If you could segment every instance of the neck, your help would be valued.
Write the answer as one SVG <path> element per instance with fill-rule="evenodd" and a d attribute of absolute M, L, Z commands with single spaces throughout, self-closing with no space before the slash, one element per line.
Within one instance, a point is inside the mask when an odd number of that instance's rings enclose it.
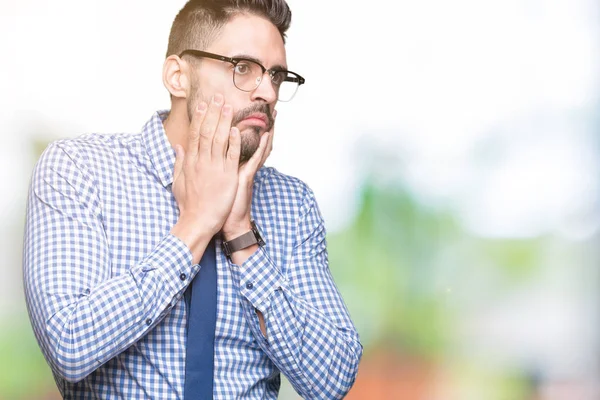
<path fill-rule="evenodd" d="M 163 123 L 166 135 L 172 147 L 178 144 L 180 144 L 185 150 L 187 142 L 186 138 L 190 123 L 186 107 L 177 107 L 174 103 L 172 106 L 171 111 Z"/>

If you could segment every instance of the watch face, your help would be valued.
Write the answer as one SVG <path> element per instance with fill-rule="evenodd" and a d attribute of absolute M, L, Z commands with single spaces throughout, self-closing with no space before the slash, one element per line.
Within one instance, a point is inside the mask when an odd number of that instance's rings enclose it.
<path fill-rule="evenodd" d="M 254 233 L 257 240 L 258 245 L 260 246 L 264 246 L 265 244 L 262 233 L 254 220 L 252 220 L 251 223 L 252 229 Z"/>

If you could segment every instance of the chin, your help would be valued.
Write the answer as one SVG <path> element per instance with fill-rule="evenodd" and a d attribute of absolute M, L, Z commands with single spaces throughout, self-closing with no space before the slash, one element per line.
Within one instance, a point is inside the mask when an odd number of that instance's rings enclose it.
<path fill-rule="evenodd" d="M 240 129 L 240 133 L 243 135 L 245 134 L 249 134 L 262 135 L 265 131 L 262 127 L 256 126 L 247 126 L 245 127 Z"/>
<path fill-rule="evenodd" d="M 241 153 L 240 162 L 248 161 L 258 148 L 260 143 L 260 137 L 259 133 L 264 131 L 258 127 L 251 127 L 244 129 L 241 133 Z"/>

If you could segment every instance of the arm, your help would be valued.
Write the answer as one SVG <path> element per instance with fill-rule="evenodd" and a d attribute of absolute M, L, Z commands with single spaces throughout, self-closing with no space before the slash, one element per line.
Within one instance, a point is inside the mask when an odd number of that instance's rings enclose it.
<path fill-rule="evenodd" d="M 240 134 L 231 128 L 231 107 L 220 102 L 214 100 L 209 107 L 203 102 L 194 114 L 186 136 L 186 149 L 180 144 L 176 145 L 177 155 L 174 167 L 172 191 L 179 209 L 178 221 L 153 250 L 121 276 L 111 276 L 111 256 L 103 226 L 103 217 L 95 183 L 84 165 L 78 165 L 57 145 L 51 146 L 43 155 L 34 172 L 29 198 L 24 251 L 24 281 L 28 308 L 36 336 L 44 354 L 54 372 L 68 381 L 78 382 L 141 338 L 161 320 L 178 300 L 198 270 L 198 263 L 209 241 L 220 229 L 231 208 L 238 183 L 238 169 L 240 149 Z"/>
<path fill-rule="evenodd" d="M 24 251 L 24 281 L 28 306 L 33 326 L 42 350 L 54 372 L 72 382 L 81 380 L 142 337 L 163 318 L 180 297 L 197 270 L 187 246 L 175 236 L 167 234 L 150 253 L 130 268 L 125 275 L 111 277 L 110 253 L 103 228 L 97 194 L 91 177 L 76 166 L 72 159 L 59 146 L 51 145 L 41 158 L 34 173 L 29 194 Z M 186 274 L 186 279 L 180 279 L 180 274 Z"/>
<path fill-rule="evenodd" d="M 328 265 L 324 224 L 313 196 L 310 190 L 305 199 L 297 230 L 297 238 L 287 278 L 281 273 L 281 269 L 272 263 L 264 248 L 260 249 L 248 258 L 241 267 L 232 265 L 232 270 L 242 296 L 245 313 L 255 337 L 270 358 L 286 376 L 299 394 L 305 398 L 342 398 L 353 385 L 362 351 L 357 332 L 351 321 L 347 310 L 331 276 Z M 261 332 L 260 314 L 264 315 L 267 337 Z"/>

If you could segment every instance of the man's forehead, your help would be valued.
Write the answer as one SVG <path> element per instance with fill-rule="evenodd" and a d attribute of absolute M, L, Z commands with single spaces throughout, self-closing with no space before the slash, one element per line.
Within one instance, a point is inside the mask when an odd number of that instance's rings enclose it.
<path fill-rule="evenodd" d="M 228 56 L 235 56 L 246 55 L 261 61 L 263 63 L 271 65 L 286 65 L 286 52 L 282 37 L 277 28 L 269 21 L 265 18 L 253 15 L 241 14 L 232 18 L 222 29 L 220 33 L 214 41 L 208 46 L 207 51 Z"/>

